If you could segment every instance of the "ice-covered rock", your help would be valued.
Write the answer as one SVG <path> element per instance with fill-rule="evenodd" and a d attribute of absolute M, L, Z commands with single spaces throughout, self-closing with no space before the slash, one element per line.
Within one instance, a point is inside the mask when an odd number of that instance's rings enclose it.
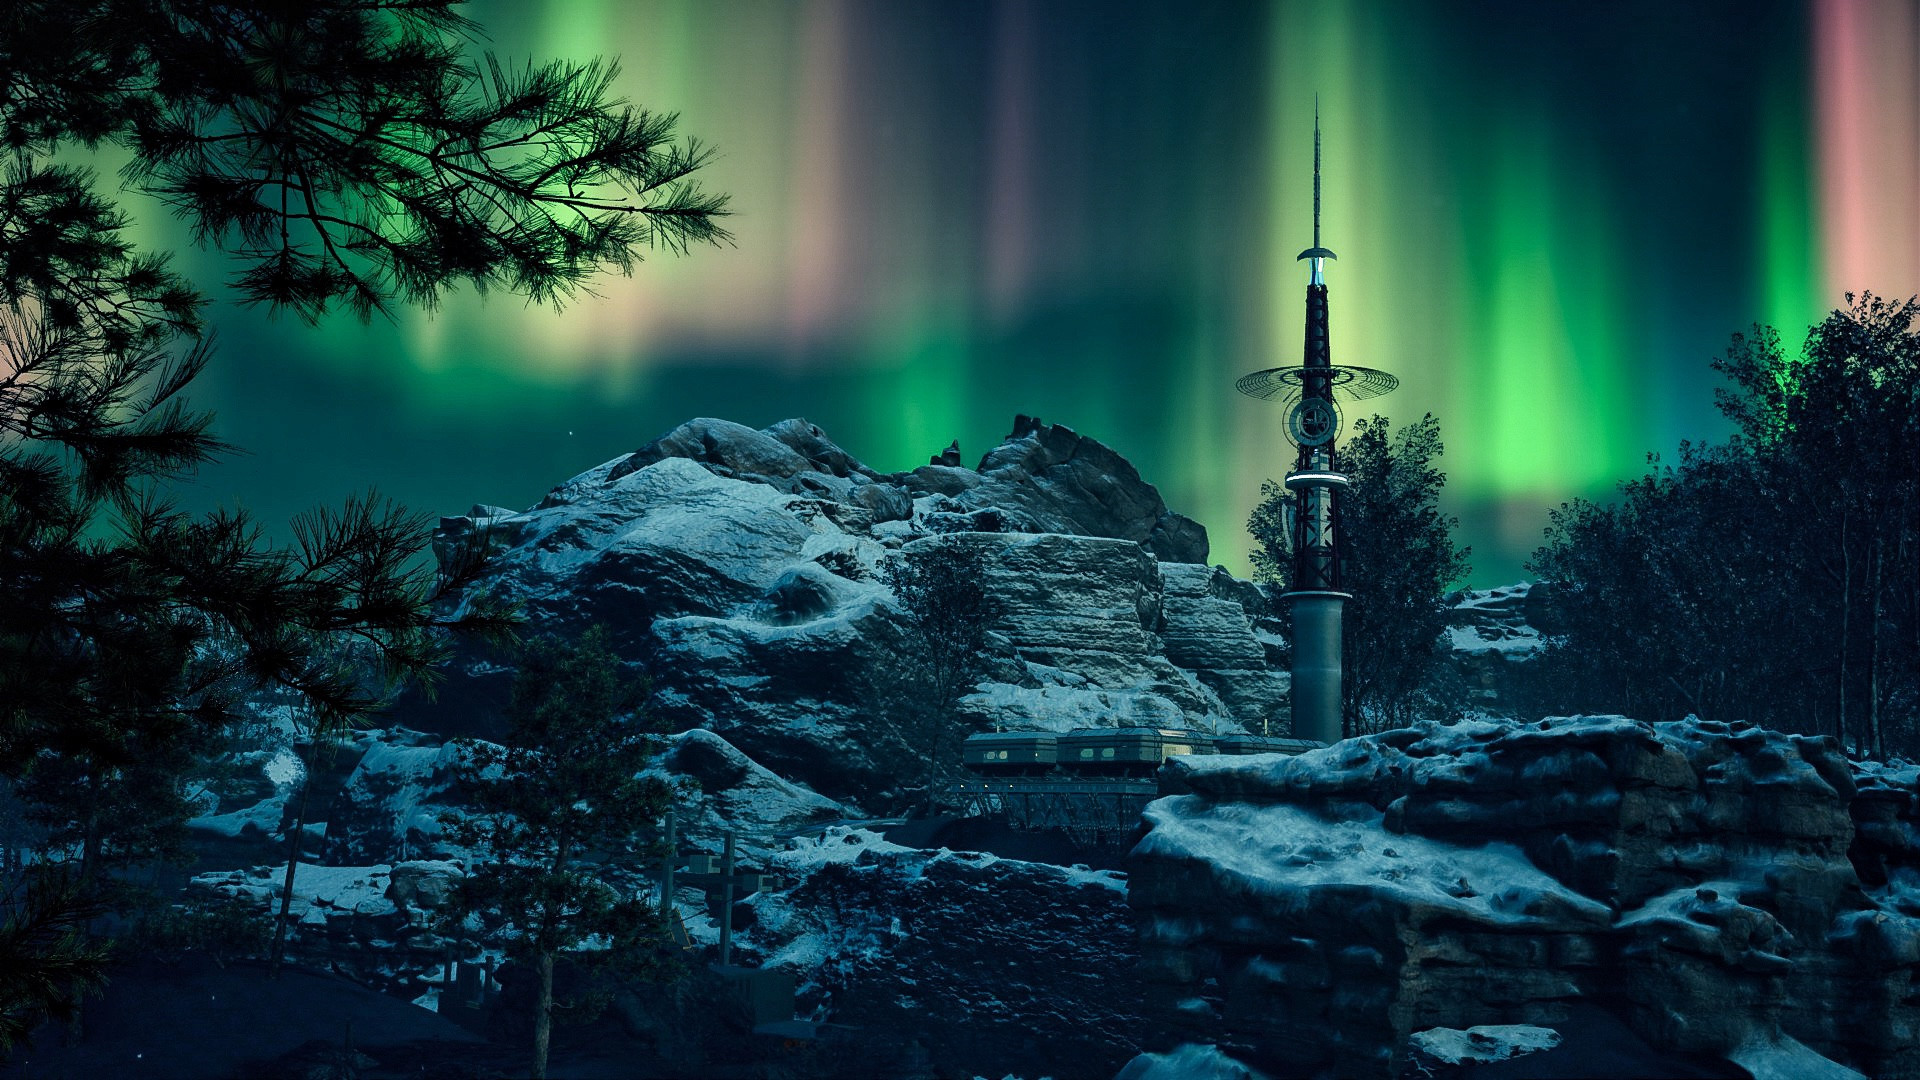
<path fill-rule="evenodd" d="M 1920 1010 L 1903 989 L 1920 969 L 1920 923 L 1901 905 L 1911 876 L 1912 774 L 1900 769 L 1851 769 L 1831 741 L 1695 720 L 1657 726 L 1615 717 L 1573 717 L 1527 725 L 1483 720 L 1386 732 L 1291 758 L 1177 757 L 1161 772 L 1164 797 L 1147 808 L 1149 830 L 1128 859 L 1145 964 L 1169 996 L 1209 1004 L 1185 1011 L 1191 1040 L 1250 1047 L 1249 1064 L 1285 1074 L 1324 1068 L 1349 1076 L 1391 1075 L 1413 1031 L 1509 1024 L 1555 1025 L 1573 1002 L 1594 1002 L 1618 1013 L 1656 1049 L 1728 1058 L 1742 1047 L 1793 1040 L 1875 1076 L 1920 1076 L 1920 1057 L 1907 1034 L 1920 1024 Z M 1855 843 L 1855 815 L 1877 823 L 1874 841 Z M 1865 889 L 1856 860 L 1868 861 L 1881 892 Z"/>

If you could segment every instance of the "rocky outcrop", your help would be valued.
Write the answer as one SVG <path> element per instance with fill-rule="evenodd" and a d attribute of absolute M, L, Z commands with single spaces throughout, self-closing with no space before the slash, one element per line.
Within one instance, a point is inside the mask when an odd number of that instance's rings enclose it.
<path fill-rule="evenodd" d="M 323 859 L 331 865 L 348 866 L 403 860 L 464 858 L 468 853 L 444 838 L 442 815 L 463 813 L 470 806 L 455 773 L 462 753 L 459 746 L 419 732 L 397 729 L 369 733 L 362 755 L 338 797 L 328 806 Z M 645 774 L 665 781 L 675 793 L 682 837 L 698 836 L 711 847 L 726 830 L 740 831 L 768 845 L 776 837 L 849 816 L 850 809 L 775 773 L 710 731 L 697 729 L 665 737 L 659 753 Z"/>
<path fill-rule="evenodd" d="M 1171 663 L 1192 671 L 1198 680 L 1216 693 L 1228 712 L 1236 716 L 1282 722 L 1279 732 L 1291 730 L 1285 721 L 1291 674 L 1274 667 L 1267 643 L 1275 637 L 1269 627 L 1278 628 L 1266 596 L 1257 586 L 1236 580 L 1221 567 L 1165 562 L 1160 565 L 1163 584 L 1161 631 L 1166 656 Z"/>
<path fill-rule="evenodd" d="M 1549 588 L 1535 583 L 1526 582 L 1485 590 L 1467 590 L 1451 595 L 1443 646 L 1454 675 L 1466 691 L 1466 703 L 1478 711 L 1493 715 L 1516 716 L 1522 702 L 1533 697 L 1523 687 L 1548 642 L 1535 620 L 1541 618 Z"/>
<path fill-rule="evenodd" d="M 861 1041 L 865 1059 L 843 1059 L 831 1076 L 1006 1076 L 1110 1077 L 1135 1054 L 1142 1035 L 1137 957 L 1122 875 L 1004 859 L 984 854 L 899 848 L 864 830 L 837 829 L 772 858 L 770 869 L 796 883 L 784 891 L 754 896 L 752 925 L 735 939 L 745 956 L 767 968 L 791 968 L 799 978 L 800 1010 L 814 1019 L 887 1035 Z"/>
<path fill-rule="evenodd" d="M 1524 1023 L 1553 1029 L 1576 1003 L 1602 1005 L 1660 1050 L 1729 1059 L 1759 1047 L 1820 1054 L 1874 1076 L 1920 1076 L 1920 1056 L 1909 1035 L 1920 1018 L 1909 988 L 1920 965 L 1920 926 L 1899 883 L 1912 879 L 1912 777 L 1879 771 L 1862 784 L 1830 741 L 1698 721 L 1651 725 L 1614 717 L 1420 727 L 1354 740 L 1292 759 L 1177 758 L 1162 772 L 1163 791 L 1181 792 L 1148 807 L 1148 832 L 1128 860 L 1145 964 L 1194 1041 L 1234 1047 L 1236 1057 L 1273 1074 L 1392 1075 L 1415 1031 Z"/>
<path fill-rule="evenodd" d="M 335 866 L 361 865 L 414 858 L 443 859 L 460 854 L 445 842 L 440 816 L 465 803 L 453 772 L 459 761 L 459 747 L 435 736 L 402 728 L 372 732 L 361 742 L 358 760 L 339 792 L 325 808 L 324 861 Z"/>
<path fill-rule="evenodd" d="M 1204 530 L 1168 511 L 1156 492 L 1113 450 L 1060 426 L 1026 421 L 975 470 L 934 463 L 905 473 L 881 474 L 863 465 L 804 420 L 789 420 L 759 432 L 718 419 L 686 423 L 633 453 L 572 478 L 522 514 L 484 506 L 441 523 L 435 550 L 447 564 L 480 546 L 493 553 L 487 575 L 459 604 L 483 594 L 516 600 L 542 632 L 568 634 L 603 624 L 616 651 L 653 679 L 656 711 L 675 729 L 708 728 L 770 769 L 847 805 L 882 811 L 908 802 L 904 785 L 922 773 L 917 742 L 899 728 L 899 656 L 914 648 L 885 570 L 917 545 L 962 544 L 978 548 L 989 573 L 983 584 L 1005 614 L 994 630 L 987 676 L 961 706 L 976 727 L 1060 729 L 1117 724 L 1179 725 L 1230 731 L 1282 722 L 1287 682 L 1255 628 L 1265 603 L 1260 591 L 1206 566 Z M 403 722 L 442 734 L 494 735 L 510 672 L 501 658 L 471 649 L 458 657 L 437 702 L 410 698 L 398 709 Z"/>
<path fill-rule="evenodd" d="M 1155 489 L 1115 450 L 1066 428 L 1019 416 L 1008 440 L 987 453 L 976 470 L 962 468 L 957 444 L 916 470 L 883 475 L 865 466 L 804 419 L 790 419 L 760 431 L 713 417 L 691 420 L 607 467 L 608 483 L 672 457 L 691 460 L 719 476 L 762 484 L 793 494 L 822 496 L 874 509 L 876 522 L 908 517 L 913 499 L 933 498 L 939 501 L 932 511 L 960 518 L 977 513 L 992 514 L 982 531 L 1054 532 L 1134 540 L 1169 561 L 1205 562 L 1209 550 L 1204 527 L 1169 510 Z"/>
<path fill-rule="evenodd" d="M 670 737 L 669 745 L 647 773 L 666 781 L 675 791 L 675 805 L 682 818 L 677 826 L 684 836 L 699 837 L 707 846 L 717 846 L 718 839 L 728 830 L 744 833 L 752 847 L 777 843 L 775 838 L 794 834 L 823 823 L 848 818 L 850 809 L 774 773 L 710 731 L 695 729 Z"/>
<path fill-rule="evenodd" d="M 1061 425 L 1045 425 L 1027 418 L 1017 418 L 1013 435 L 984 456 L 977 470 L 982 482 L 955 497 L 963 507 L 1017 514 L 1033 527 L 1022 531 L 1073 533 L 1138 541 L 1158 558 L 1170 562 L 1205 563 L 1209 548 L 1204 527 L 1169 510 L 1158 494 L 1124 458 L 1110 448 Z"/>

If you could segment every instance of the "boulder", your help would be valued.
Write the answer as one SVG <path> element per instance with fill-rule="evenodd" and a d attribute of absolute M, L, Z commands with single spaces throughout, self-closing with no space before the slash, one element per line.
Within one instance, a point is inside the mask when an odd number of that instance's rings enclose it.
<path fill-rule="evenodd" d="M 448 905 L 466 872 L 459 863 L 448 860 L 412 860 L 392 864 L 385 898 L 399 908 L 426 911 L 436 911 Z"/>

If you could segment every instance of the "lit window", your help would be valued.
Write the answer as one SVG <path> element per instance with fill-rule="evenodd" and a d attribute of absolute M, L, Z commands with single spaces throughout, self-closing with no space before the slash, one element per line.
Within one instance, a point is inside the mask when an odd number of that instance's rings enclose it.
<path fill-rule="evenodd" d="M 1115 748 L 1109 747 L 1101 749 L 1101 757 L 1104 759 L 1113 759 L 1115 756 Z"/>

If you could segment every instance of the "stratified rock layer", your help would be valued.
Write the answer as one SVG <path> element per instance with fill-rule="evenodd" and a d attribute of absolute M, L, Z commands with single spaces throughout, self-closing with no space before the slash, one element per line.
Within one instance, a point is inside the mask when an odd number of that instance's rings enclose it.
<path fill-rule="evenodd" d="M 1554 1024 L 1577 999 L 1606 1005 L 1657 1048 L 1720 1057 L 1789 1037 L 1872 1076 L 1920 1076 L 1913 977 L 1920 964 L 1920 926 L 1905 887 L 1916 875 L 1913 776 L 1876 769 L 1862 784 L 1830 741 L 1698 721 L 1652 725 L 1615 717 L 1558 719 L 1536 725 L 1477 722 L 1383 733 L 1294 758 L 1175 758 L 1162 773 L 1163 791 L 1183 792 L 1150 804 L 1147 834 L 1128 859 L 1145 964 L 1197 1041 L 1231 1047 L 1236 1057 L 1279 1075 L 1389 1076 L 1414 1031 L 1496 1024 Z"/>

